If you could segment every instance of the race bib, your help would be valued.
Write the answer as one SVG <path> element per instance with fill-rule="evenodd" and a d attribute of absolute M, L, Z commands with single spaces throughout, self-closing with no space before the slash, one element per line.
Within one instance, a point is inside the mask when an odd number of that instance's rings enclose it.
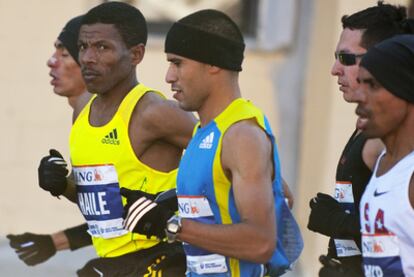
<path fill-rule="evenodd" d="M 199 219 L 203 219 L 203 221 L 209 220 L 214 225 L 214 216 L 208 201 L 206 197 L 202 196 L 191 196 L 193 197 L 178 196 L 178 209 L 181 216 L 185 218 Z"/>
<path fill-rule="evenodd" d="M 123 220 L 122 216 L 123 212 L 123 208 L 118 179 L 115 167 L 111 164 L 107 165 L 79 166 L 73 167 L 74 177 L 77 187 L 78 205 L 88 224 L 89 228 L 88 232 L 93 236 L 107 239 L 121 236 L 127 233 L 122 224 Z"/>
<path fill-rule="evenodd" d="M 347 213 L 354 214 L 354 201 L 352 189 L 352 183 L 348 182 L 337 182 L 335 186 L 335 198 L 341 205 Z M 339 257 L 346 257 L 350 256 L 361 255 L 361 253 L 357 245 L 354 240 L 342 239 L 334 239 L 337 255 Z"/>
<path fill-rule="evenodd" d="M 365 276 L 371 277 L 384 276 L 403 276 L 403 273 L 397 237 L 393 233 L 379 234 L 366 234 L 362 233 L 362 244 L 364 268 Z"/>
<path fill-rule="evenodd" d="M 208 251 L 186 243 L 183 243 L 183 248 L 186 253 L 187 267 L 189 271 L 199 274 L 206 274 L 223 273 L 228 271 L 225 257 Z M 178 196 L 178 208 L 180 215 L 184 218 L 190 218 L 196 221 L 209 224 L 215 224 L 214 215 L 212 211 L 207 198 L 203 196 L 192 196 L 188 197 L 184 196 Z"/>
<path fill-rule="evenodd" d="M 205 274 L 224 273 L 228 271 L 225 258 L 224 256 L 216 254 L 212 254 L 208 255 L 192 256 L 187 256 L 187 266 L 189 271 L 199 274 Z"/>
<path fill-rule="evenodd" d="M 334 197 L 341 205 L 345 210 L 348 213 L 354 213 L 354 201 L 352 187 L 352 183 L 348 182 L 337 182 L 335 186 L 335 193 Z"/>

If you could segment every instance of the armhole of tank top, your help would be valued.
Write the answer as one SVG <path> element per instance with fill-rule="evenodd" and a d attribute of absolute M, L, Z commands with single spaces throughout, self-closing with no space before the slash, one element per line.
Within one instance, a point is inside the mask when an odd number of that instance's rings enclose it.
<path fill-rule="evenodd" d="M 225 173 L 222 162 L 222 155 L 221 157 L 224 136 L 228 130 L 233 125 L 239 122 L 246 120 L 252 120 L 256 121 L 257 126 L 261 128 L 269 138 L 271 140 L 272 146 L 272 158 L 273 156 L 273 143 L 271 135 L 267 132 L 265 124 L 261 125 L 258 118 L 256 114 L 251 114 L 251 115 L 241 118 L 236 121 L 229 123 L 231 120 L 226 121 L 221 124 L 217 124 L 217 128 L 220 130 L 224 129 L 225 131 L 221 134 L 217 151 L 216 155 L 219 155 L 218 159 L 218 168 L 220 168 L 220 174 L 224 176 L 225 177 L 227 181 L 231 182 Z M 197 127 L 199 125 L 196 125 L 196 129 Z"/>
<path fill-rule="evenodd" d="M 144 91 L 137 91 L 133 90 L 127 99 L 121 103 L 120 110 L 119 108 L 119 113 L 122 119 L 128 128 L 129 129 L 130 120 L 134 110 L 139 102 L 145 94 L 152 92 L 157 94 L 164 99 L 166 99 L 166 97 L 160 92 L 147 87 Z"/>
<path fill-rule="evenodd" d="M 379 178 L 376 176 L 379 164 L 384 155 L 385 155 L 386 151 L 384 148 L 379 156 L 376 161 L 372 172 L 372 177 L 370 178 Z"/>
<path fill-rule="evenodd" d="M 411 186 L 411 182 L 413 181 L 414 177 L 414 169 L 413 169 L 409 178 L 408 185 L 408 192 L 407 190 L 408 196 L 408 205 L 411 209 L 411 213 L 414 214 L 414 201 L 412 204 L 411 198 L 411 194 L 413 194 L 414 192 L 414 186 Z"/>

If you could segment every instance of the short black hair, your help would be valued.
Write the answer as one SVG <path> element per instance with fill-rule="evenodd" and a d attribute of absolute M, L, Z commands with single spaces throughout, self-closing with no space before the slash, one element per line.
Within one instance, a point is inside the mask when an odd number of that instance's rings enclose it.
<path fill-rule="evenodd" d="M 238 43 L 244 43 L 243 36 L 239 28 L 235 22 L 228 16 L 224 13 L 220 11 L 211 9 L 207 9 L 205 10 L 201 10 L 183 18 L 177 21 L 180 23 L 191 27 L 197 29 L 201 30 L 208 33 L 223 37 Z"/>
<path fill-rule="evenodd" d="M 113 24 L 120 34 L 124 42 L 128 48 L 137 45 L 141 43 L 145 45 L 148 37 L 147 24 L 145 18 L 139 10 L 133 6 L 122 2 L 106 2 L 95 7 L 88 11 L 84 16 L 82 20 L 82 25 L 89 25 L 97 23 L 109 24 Z"/>
<path fill-rule="evenodd" d="M 362 30 L 363 34 L 361 40 L 360 46 L 368 49 L 374 45 L 386 39 L 398 34 L 404 33 L 402 25 L 403 20 L 407 18 L 407 12 L 404 6 L 385 4 L 381 1 L 378 1 L 376 6 L 371 7 L 355 13 L 351 15 L 344 15 L 341 20 L 343 29 L 347 28 L 353 30 Z"/>

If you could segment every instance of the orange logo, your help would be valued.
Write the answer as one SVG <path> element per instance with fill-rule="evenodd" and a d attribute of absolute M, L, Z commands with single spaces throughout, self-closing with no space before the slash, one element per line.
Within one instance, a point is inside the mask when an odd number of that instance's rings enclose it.
<path fill-rule="evenodd" d="M 384 252 L 382 245 L 378 242 L 374 242 L 373 247 L 373 252 L 376 253 L 380 253 Z"/>
<path fill-rule="evenodd" d="M 345 197 L 345 195 L 343 191 L 339 191 L 338 195 L 338 199 L 344 199 Z"/>
<path fill-rule="evenodd" d="M 102 181 L 102 177 L 100 173 L 95 169 L 94 172 L 94 180 L 97 181 Z"/>
<path fill-rule="evenodd" d="M 195 206 L 191 206 L 191 212 L 192 214 L 196 214 L 200 212 L 199 211 L 197 207 Z"/>

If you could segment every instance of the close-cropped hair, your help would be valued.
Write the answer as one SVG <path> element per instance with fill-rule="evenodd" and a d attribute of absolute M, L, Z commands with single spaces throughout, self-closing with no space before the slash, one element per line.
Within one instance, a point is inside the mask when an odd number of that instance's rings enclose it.
<path fill-rule="evenodd" d="M 141 12 L 135 7 L 125 3 L 119 2 L 106 2 L 93 8 L 86 13 L 82 20 L 82 25 L 89 25 L 98 23 L 109 24 L 113 24 L 114 26 L 119 32 L 124 42 L 128 48 L 132 47 L 141 43 L 145 45 L 148 37 L 147 24 L 145 18 Z"/>
<path fill-rule="evenodd" d="M 381 1 L 378 1 L 376 6 L 371 7 L 355 13 L 351 15 L 344 15 L 341 20 L 343 29 L 347 28 L 353 30 L 363 30 L 360 46 L 367 49 L 380 42 L 395 35 L 405 33 L 403 23 L 407 16 L 407 12 L 406 7 L 397 5 L 385 4 Z"/>

